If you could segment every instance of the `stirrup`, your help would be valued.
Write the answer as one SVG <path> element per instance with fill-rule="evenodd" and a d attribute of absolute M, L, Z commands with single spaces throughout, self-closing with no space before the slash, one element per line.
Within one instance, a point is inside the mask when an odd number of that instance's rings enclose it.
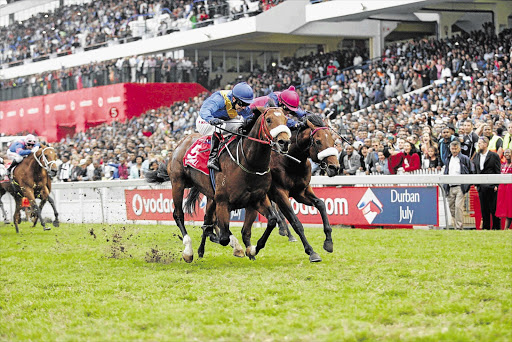
<path fill-rule="evenodd" d="M 220 172 L 220 165 L 218 160 L 217 159 L 213 159 L 208 161 L 207 166 L 210 169 L 212 169 L 216 171 Z"/>

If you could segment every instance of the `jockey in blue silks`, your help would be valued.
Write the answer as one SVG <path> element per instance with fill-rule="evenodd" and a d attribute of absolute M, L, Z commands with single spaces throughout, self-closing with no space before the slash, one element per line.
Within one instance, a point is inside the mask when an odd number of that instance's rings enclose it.
<path fill-rule="evenodd" d="M 253 115 L 249 105 L 253 102 L 254 96 L 252 88 L 246 82 L 242 82 L 235 85 L 232 90 L 223 90 L 215 92 L 208 98 L 204 102 L 199 112 L 199 115 L 196 121 L 196 128 L 199 133 L 203 135 L 212 135 L 211 142 L 211 150 L 208 162 L 207 167 L 220 172 L 220 165 L 218 159 L 219 146 L 221 139 L 221 130 L 216 129 L 215 125 L 230 132 L 236 133 L 243 123 L 243 119 L 249 119 Z"/>
<path fill-rule="evenodd" d="M 306 111 L 299 107 L 300 100 L 299 96 L 296 92 L 294 86 L 290 86 L 289 88 L 281 92 L 273 92 L 265 96 L 260 97 L 256 98 L 252 104 L 251 103 L 251 108 L 258 107 L 269 107 L 273 105 L 282 108 L 286 113 L 288 118 L 287 125 L 290 129 L 296 129 L 303 125 L 302 122 L 297 121 L 288 114 L 295 115 L 298 119 L 302 119 L 306 115 Z"/>
<path fill-rule="evenodd" d="M 7 175 L 9 176 L 12 169 L 22 161 L 25 157 L 38 150 L 40 146 L 35 136 L 29 133 L 25 138 L 13 142 L 10 146 L 7 152 L 7 157 L 13 161 L 7 170 Z"/>

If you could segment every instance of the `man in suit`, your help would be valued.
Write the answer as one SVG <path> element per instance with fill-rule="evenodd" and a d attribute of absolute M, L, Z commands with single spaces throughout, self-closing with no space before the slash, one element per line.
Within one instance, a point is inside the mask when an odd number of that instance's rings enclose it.
<path fill-rule="evenodd" d="M 463 230 L 463 210 L 465 193 L 469 192 L 470 184 L 445 184 L 443 187 L 446 192 L 453 223 L 456 230 Z M 448 156 L 446 166 L 444 172 L 445 175 L 453 175 L 470 174 L 472 170 L 470 159 L 461 152 L 461 142 L 455 140 L 450 143 L 450 150 L 451 154 Z"/>
<path fill-rule="evenodd" d="M 492 225 L 493 229 L 498 230 L 500 229 L 500 219 L 495 215 L 497 200 L 497 192 L 498 186 L 495 184 L 480 184 L 476 186 L 478 191 L 483 222 L 483 229 L 491 230 L 491 224 L 490 219 L 492 215 Z M 498 154 L 488 149 L 489 143 L 489 139 L 485 136 L 479 137 L 478 145 L 479 151 L 474 160 L 475 168 L 477 174 L 501 174 L 501 169 L 500 158 Z"/>

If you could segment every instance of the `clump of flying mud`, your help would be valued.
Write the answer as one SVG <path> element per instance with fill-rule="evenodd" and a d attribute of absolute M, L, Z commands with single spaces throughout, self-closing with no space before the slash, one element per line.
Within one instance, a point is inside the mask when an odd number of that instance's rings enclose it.
<path fill-rule="evenodd" d="M 106 253 L 108 258 L 112 258 L 117 259 L 128 257 L 132 257 L 132 255 L 127 252 L 126 242 L 134 235 L 126 231 L 126 226 L 121 226 L 123 227 L 115 228 L 109 235 L 104 227 L 103 229 L 105 233 L 107 233 L 106 241 L 109 245 Z M 95 237 L 94 231 L 89 233 Z"/>
<path fill-rule="evenodd" d="M 146 252 L 145 259 L 146 262 L 151 263 L 156 263 L 169 264 L 179 259 L 176 254 L 175 254 L 171 252 L 167 252 L 167 253 L 159 250 L 157 245 L 148 252 Z"/>

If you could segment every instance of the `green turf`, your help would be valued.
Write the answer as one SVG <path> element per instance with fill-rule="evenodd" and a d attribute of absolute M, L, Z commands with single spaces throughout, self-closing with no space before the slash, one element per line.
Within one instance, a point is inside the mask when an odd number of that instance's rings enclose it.
<path fill-rule="evenodd" d="M 136 340 L 159 341 L 372 341 L 376 340 L 463 341 L 512 341 L 512 295 L 511 290 L 512 232 L 463 231 L 361 230 L 335 229 L 333 233 L 335 252 L 331 255 L 322 250 L 323 234 L 322 229 L 305 229 L 310 241 L 323 259 L 322 263 L 310 264 L 300 242 L 290 243 L 275 231 L 256 261 L 232 257 L 232 248 L 208 243 L 205 258 L 186 265 L 180 258 L 182 246 L 174 226 L 136 226 L 66 225 L 44 232 L 41 227 L 32 228 L 25 222 L 17 235 L 12 225 L 0 226 L 0 341 L 113 341 Z M 199 229 L 190 227 L 194 248 L 199 246 Z M 263 229 L 254 229 L 253 236 L 259 237 Z"/>

